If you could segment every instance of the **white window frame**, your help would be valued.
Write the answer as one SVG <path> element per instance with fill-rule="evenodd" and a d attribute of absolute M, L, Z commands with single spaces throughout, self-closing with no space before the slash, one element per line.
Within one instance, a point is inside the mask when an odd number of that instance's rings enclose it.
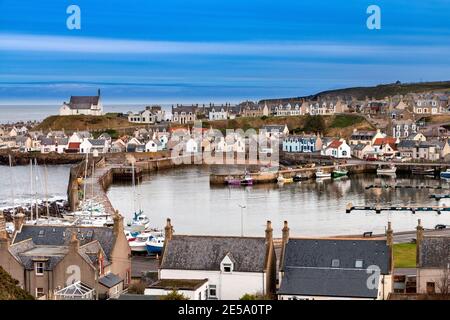
<path fill-rule="evenodd" d="M 45 292 L 44 288 L 36 288 L 35 291 L 35 295 L 38 299 L 39 298 L 43 296 L 45 296 Z M 42 291 L 40 294 L 39 290 L 40 291 L 39 289 L 43 290 Z"/>
<path fill-rule="evenodd" d="M 217 286 L 215 285 L 209 285 L 208 288 L 208 298 L 217 298 Z M 215 295 L 211 294 L 211 290 L 214 290 L 215 292 L 215 294 L 213 294 Z"/>
<path fill-rule="evenodd" d="M 43 262 L 35 262 L 35 275 L 39 276 L 43 276 L 45 271 L 45 263 Z M 38 272 L 38 269 L 41 269 L 42 268 L 42 272 Z M 42 265 L 42 267 L 37 267 L 39 266 L 37 265 Z"/>

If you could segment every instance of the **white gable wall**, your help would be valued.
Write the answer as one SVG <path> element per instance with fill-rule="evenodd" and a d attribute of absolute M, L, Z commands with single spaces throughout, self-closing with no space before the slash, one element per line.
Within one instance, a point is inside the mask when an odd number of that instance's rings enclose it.
<path fill-rule="evenodd" d="M 160 279 L 203 279 L 208 278 L 208 285 L 216 285 L 217 295 L 217 299 L 222 300 L 239 300 L 244 294 L 266 294 L 265 290 L 266 286 L 266 273 L 246 272 L 236 272 L 226 273 L 219 271 L 193 270 L 184 270 L 162 269 L 160 271 Z"/>

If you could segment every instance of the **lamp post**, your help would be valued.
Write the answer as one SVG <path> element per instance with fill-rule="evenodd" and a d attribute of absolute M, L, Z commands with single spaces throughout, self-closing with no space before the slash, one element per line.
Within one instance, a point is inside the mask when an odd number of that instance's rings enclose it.
<path fill-rule="evenodd" d="M 241 208 L 241 236 L 242 238 L 244 234 L 243 229 L 243 209 L 247 208 L 245 207 L 247 206 L 239 204 L 238 206 Z"/>

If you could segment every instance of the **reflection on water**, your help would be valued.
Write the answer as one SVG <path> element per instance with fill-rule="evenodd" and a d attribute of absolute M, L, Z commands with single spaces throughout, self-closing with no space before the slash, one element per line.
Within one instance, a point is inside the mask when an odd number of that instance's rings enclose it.
<path fill-rule="evenodd" d="M 375 233 L 383 233 L 388 220 L 392 220 L 394 231 L 411 230 L 416 226 L 418 218 L 422 218 L 425 227 L 432 228 L 439 223 L 450 224 L 450 213 L 443 213 L 439 216 L 435 213 L 417 213 L 413 215 L 408 212 L 384 212 L 378 215 L 372 212 L 357 211 L 350 214 L 345 214 L 345 207 L 350 202 L 356 205 L 408 205 L 412 204 L 431 205 L 450 205 L 450 199 L 438 201 L 428 198 L 434 190 L 400 189 L 377 189 L 365 190 L 366 186 L 373 184 L 424 185 L 438 186 L 442 184 L 448 187 L 448 182 L 426 177 L 409 178 L 409 176 L 383 177 L 372 175 L 354 175 L 350 178 L 315 180 L 279 185 L 275 183 L 244 187 L 210 186 L 209 181 L 210 168 L 192 167 L 159 172 L 148 176 L 138 188 L 139 200 L 136 205 L 141 207 L 150 218 L 154 226 L 162 227 L 167 216 L 172 218 L 176 233 L 198 234 L 239 235 L 241 226 L 241 210 L 239 205 L 246 205 L 243 210 L 245 235 L 264 236 L 265 220 L 273 221 L 275 235 L 280 237 L 283 220 L 288 220 L 292 235 L 297 236 L 355 234 L 371 231 Z M 131 185 L 112 185 L 108 193 L 113 205 L 130 220 L 133 210 L 133 195 Z M 436 193 L 447 192 L 441 190 Z"/>

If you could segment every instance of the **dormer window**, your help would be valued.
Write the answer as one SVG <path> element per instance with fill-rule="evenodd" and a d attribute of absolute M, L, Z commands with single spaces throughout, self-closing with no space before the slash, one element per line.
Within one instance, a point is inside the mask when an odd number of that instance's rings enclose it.
<path fill-rule="evenodd" d="M 231 273 L 232 271 L 232 264 L 226 263 L 224 263 L 223 266 L 223 272 L 227 273 Z"/>

